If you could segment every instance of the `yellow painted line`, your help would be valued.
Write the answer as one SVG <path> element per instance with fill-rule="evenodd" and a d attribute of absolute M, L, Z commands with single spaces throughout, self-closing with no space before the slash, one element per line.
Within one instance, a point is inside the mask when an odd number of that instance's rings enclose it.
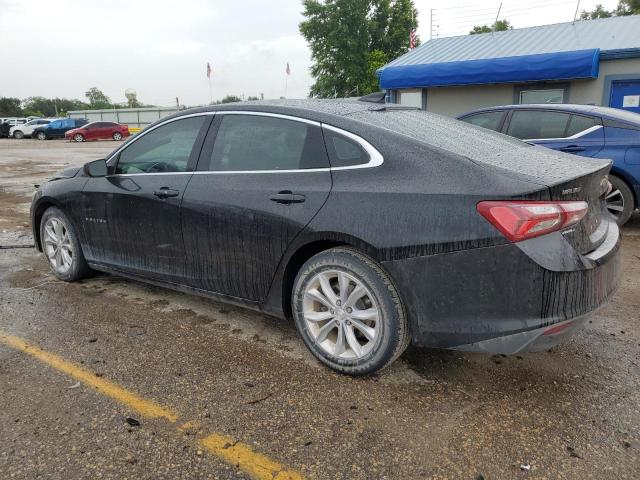
<path fill-rule="evenodd" d="M 237 465 L 240 469 L 251 475 L 253 479 L 266 480 L 302 480 L 302 476 L 297 472 L 285 469 L 282 465 L 252 450 L 248 445 L 240 443 L 234 443 L 233 439 L 219 434 L 212 434 L 199 441 L 200 445 L 215 455 L 224 459 L 229 463 Z"/>
<path fill-rule="evenodd" d="M 0 331 L 0 341 L 6 345 L 25 353 L 62 372 L 77 380 L 82 382 L 134 410 L 143 416 L 149 418 L 165 418 L 171 422 L 175 422 L 179 418 L 176 414 L 152 401 L 147 400 L 105 379 L 96 377 L 95 373 L 71 363 L 54 354 L 47 352 L 36 346 L 18 337 L 10 335 Z"/>
<path fill-rule="evenodd" d="M 11 335 L 0 330 L 0 342 L 14 349 L 34 357 L 49 366 L 89 386 L 136 411 L 144 417 L 153 418 L 164 418 L 173 423 L 177 422 L 178 415 L 170 410 L 152 401 L 147 400 L 105 379 L 98 377 L 92 372 L 82 367 L 77 366 L 54 354 L 50 353 L 31 343 L 19 337 Z M 231 438 L 220 434 L 215 433 L 199 440 L 199 445 L 213 455 L 249 474 L 254 480 L 303 480 L 301 475 L 264 455 L 256 452 L 248 445 L 235 441 Z M 199 421 L 188 421 L 176 427 L 179 433 L 191 428 L 199 428 Z"/>

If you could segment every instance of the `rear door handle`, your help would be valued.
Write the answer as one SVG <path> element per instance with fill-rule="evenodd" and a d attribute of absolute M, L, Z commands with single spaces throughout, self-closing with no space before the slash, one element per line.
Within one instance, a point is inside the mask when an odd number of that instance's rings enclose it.
<path fill-rule="evenodd" d="M 564 147 L 560 148 L 560 151 L 567 152 L 578 152 L 586 150 L 584 149 L 586 148 L 576 145 L 571 145 Z"/>
<path fill-rule="evenodd" d="M 164 199 L 171 197 L 177 197 L 180 193 L 179 191 L 171 189 L 167 187 L 162 187 L 158 190 L 156 190 L 152 193 L 159 198 Z"/>
<path fill-rule="evenodd" d="M 301 203 L 305 201 L 306 197 L 300 194 L 296 194 L 290 191 L 286 190 L 287 191 L 281 191 L 276 194 L 274 194 L 269 197 L 271 201 L 278 203 L 284 204 Z"/>

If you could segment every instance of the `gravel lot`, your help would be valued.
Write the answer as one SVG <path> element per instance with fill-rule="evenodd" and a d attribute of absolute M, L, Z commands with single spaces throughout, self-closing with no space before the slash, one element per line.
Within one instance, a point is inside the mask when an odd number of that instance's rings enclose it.
<path fill-rule="evenodd" d="M 0 143 L 0 296 L 0 335 L 19 337 L 105 381 L 109 381 L 176 412 L 178 421 L 140 416 L 136 409 L 98 390 L 27 352 L 0 342 L 0 470 L 2 478 L 51 479 L 128 478 L 132 479 L 271 478 L 248 472 L 241 456 L 231 458 L 225 451 L 235 452 L 236 441 L 309 479 L 497 479 L 532 478 L 567 479 L 640 478 L 640 218 L 636 216 L 624 231 L 624 279 L 613 301 L 598 313 L 571 342 L 547 352 L 511 357 L 496 357 L 447 351 L 409 350 L 397 363 L 377 376 L 361 379 L 342 377 L 320 366 L 306 352 L 292 324 L 233 307 L 102 274 L 73 285 L 55 281 L 44 260 L 33 248 L 5 248 L 32 244 L 28 215 L 32 187 L 62 167 L 100 158 L 118 145 L 115 141 L 73 144 L 67 142 L 2 139 Z M 216 453 L 202 446 L 202 439 L 216 433 L 231 439 Z M 274 468 L 273 478 L 291 478 Z M 127 416 L 141 421 L 139 426 L 126 421 Z"/>

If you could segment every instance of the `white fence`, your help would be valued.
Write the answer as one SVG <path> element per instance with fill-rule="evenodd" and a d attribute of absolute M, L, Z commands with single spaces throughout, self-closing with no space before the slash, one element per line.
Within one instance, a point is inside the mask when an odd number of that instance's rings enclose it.
<path fill-rule="evenodd" d="M 86 118 L 89 122 L 98 121 L 108 121 L 126 124 L 132 128 L 143 128 L 157 120 L 178 111 L 176 107 L 144 107 L 140 108 L 109 109 L 95 110 L 88 110 L 68 111 L 68 118 Z"/>

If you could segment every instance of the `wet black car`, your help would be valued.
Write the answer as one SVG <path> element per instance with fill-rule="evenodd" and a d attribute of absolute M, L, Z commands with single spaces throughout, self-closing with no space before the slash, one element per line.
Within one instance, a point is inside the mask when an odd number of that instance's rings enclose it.
<path fill-rule="evenodd" d="M 31 211 L 35 239 L 59 279 L 73 281 L 99 270 L 247 306 L 278 317 L 292 316 L 304 341 L 317 358 L 334 369 L 353 375 L 374 372 L 396 359 L 410 342 L 422 346 L 509 354 L 551 347 L 580 326 L 587 315 L 607 301 L 616 287 L 620 274 L 619 229 L 605 208 L 610 162 L 558 153 L 451 119 L 420 111 L 370 103 L 309 100 L 229 105 L 184 111 L 153 124 L 105 158 L 63 171 L 36 191 Z"/>

